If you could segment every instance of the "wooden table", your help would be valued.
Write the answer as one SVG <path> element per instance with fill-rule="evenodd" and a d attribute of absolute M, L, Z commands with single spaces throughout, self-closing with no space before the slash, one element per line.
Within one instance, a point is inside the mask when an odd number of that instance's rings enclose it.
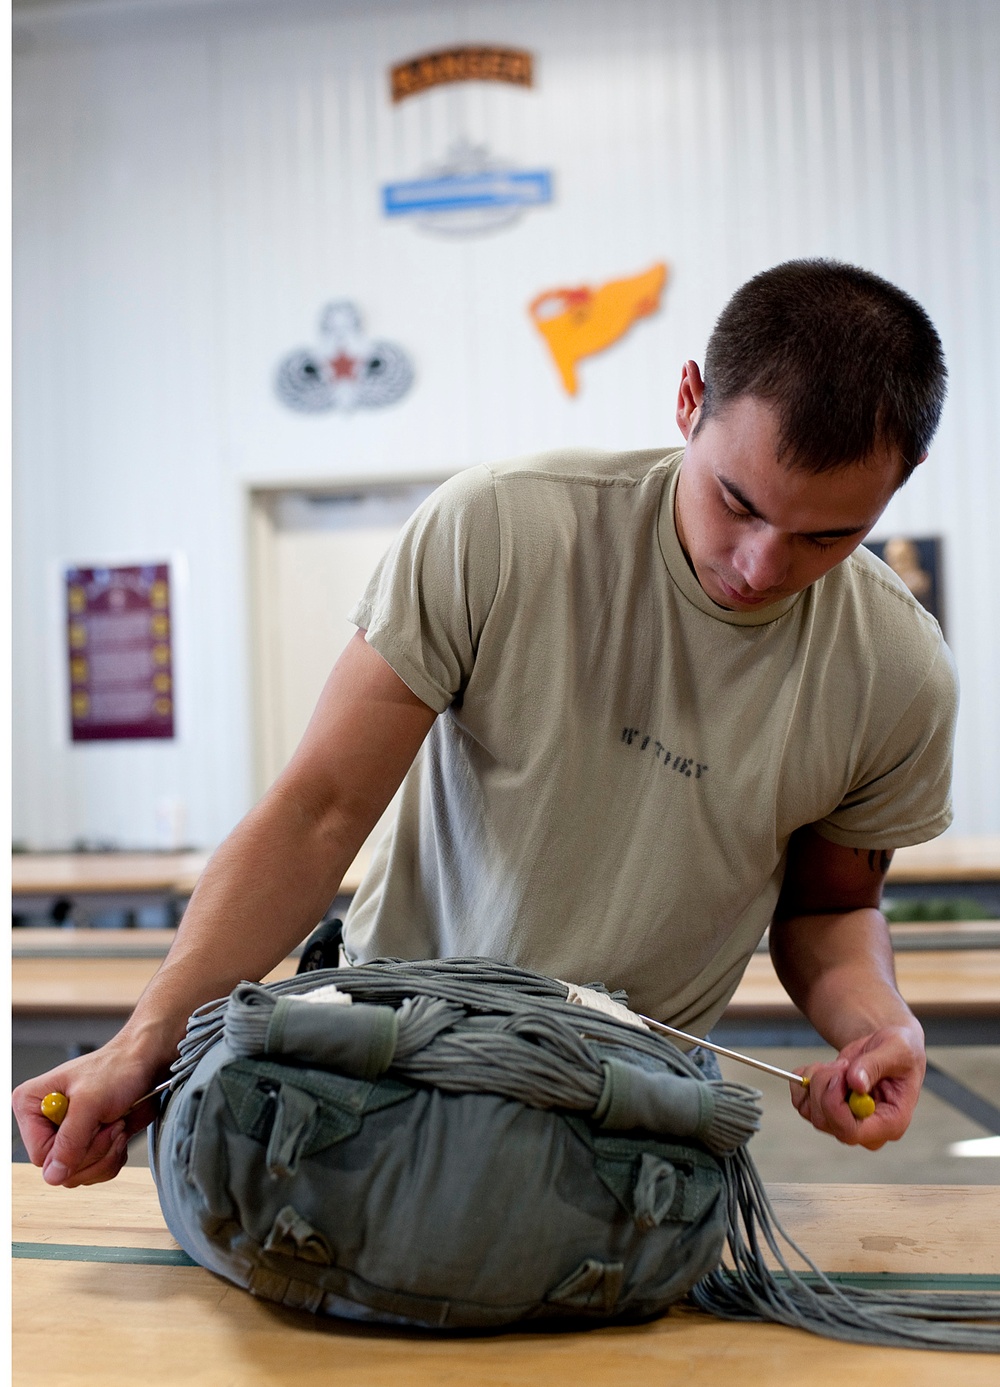
<path fill-rule="evenodd" d="M 920 901 L 928 898 L 955 903 L 973 901 L 992 918 L 1000 920 L 1000 834 L 965 837 L 947 834 L 935 840 L 896 851 L 887 876 L 885 898 L 890 905 L 898 907 L 909 901 Z"/>
<path fill-rule="evenodd" d="M 101 1046 L 115 1034 L 129 1015 L 174 938 L 174 931 L 30 929 L 18 931 L 13 939 L 12 980 L 12 1036 L 15 1044 L 60 1045 L 70 1049 Z M 996 924 L 975 923 L 933 927 L 937 935 L 960 941 L 957 948 L 903 951 L 895 958 L 900 989 L 922 1023 L 929 1046 L 964 1044 L 1000 1046 L 1000 951 L 993 936 Z M 822 1046 L 823 1041 L 785 993 L 766 953 L 755 953 L 740 985 L 711 1037 L 719 1044 L 748 1054 L 765 1047 Z M 929 1058 L 924 1086 L 988 1132 L 1000 1133 L 1000 1109 Z M 289 957 L 267 976 L 269 981 L 290 977 L 296 972 L 297 958 Z M 924 927 L 896 926 L 902 938 Z M 988 937 L 992 947 L 968 947 Z"/>
<path fill-rule="evenodd" d="M 96 929 L 67 926 L 31 926 L 11 931 L 11 950 L 13 958 L 81 959 L 164 958 L 177 935 L 175 929 Z"/>
<path fill-rule="evenodd" d="M 101 1046 L 116 1033 L 135 1007 L 136 1002 L 162 960 L 174 937 L 174 930 L 99 930 L 28 929 L 14 934 L 11 976 L 12 1037 L 15 1044 Z M 298 960 L 292 955 L 265 979 L 269 981 L 294 975 Z"/>
<path fill-rule="evenodd" d="M 12 906 L 14 913 L 49 914 L 57 902 L 67 902 L 80 923 L 87 923 L 96 914 L 111 911 L 132 911 L 152 904 L 168 904 L 176 919 L 192 892 L 211 854 L 192 851 L 177 853 L 20 853 L 12 855 Z M 349 869 L 340 888 L 342 895 L 352 895 L 368 866 L 368 857 L 361 853 Z"/>
<path fill-rule="evenodd" d="M 37 1037 L 47 1023 L 49 1044 L 56 1031 L 92 1023 L 113 1033 L 129 1015 L 173 936 L 171 931 L 30 931 L 18 932 L 12 964 L 12 1006 L 16 1041 L 41 1043 Z M 950 1029 L 960 1038 L 949 1043 L 1000 1043 L 1000 949 L 963 948 L 958 950 L 905 951 L 896 960 L 900 990 L 930 1034 Z M 756 1043 L 793 1043 L 787 1039 L 764 1041 L 761 1037 L 808 1026 L 781 986 L 767 954 L 755 954 L 720 1026 L 731 1036 L 734 1028 L 755 1029 Z M 293 975 L 297 960 L 289 957 L 268 976 L 271 980 Z M 46 936 L 33 946 L 32 936 Z"/>
<path fill-rule="evenodd" d="M 996 1357 L 851 1346 L 780 1326 L 728 1323 L 679 1307 L 652 1324 L 577 1332 L 538 1332 L 449 1338 L 431 1333 L 390 1331 L 308 1316 L 264 1303 L 184 1260 L 163 1224 L 148 1170 L 125 1170 L 113 1183 L 72 1191 L 48 1188 L 32 1166 L 14 1166 L 13 1236 L 17 1252 L 46 1250 L 41 1260 L 16 1254 L 13 1265 L 13 1342 L 15 1387 L 114 1387 L 149 1381 L 160 1387 L 429 1387 L 697 1387 L 715 1387 L 737 1376 L 741 1387 L 844 1387 L 884 1387 L 895 1378 L 909 1387 L 984 1387 L 997 1381 Z M 1000 1288 L 1000 1249 L 994 1235 L 1000 1203 L 998 1187 L 782 1186 L 770 1190 L 780 1221 L 828 1273 L 857 1277 L 870 1272 L 943 1279 L 975 1277 Z"/>
<path fill-rule="evenodd" d="M 960 1018 L 988 1025 L 1000 1016 L 1000 949 L 971 949 L 957 950 L 908 950 L 897 955 L 895 961 L 899 990 L 922 1023 L 941 1019 Z M 768 954 L 755 954 L 751 959 L 743 978 L 725 1014 L 727 1021 L 779 1021 L 791 1017 L 796 1010 L 778 980 Z"/>
<path fill-rule="evenodd" d="M 78 958 L 164 957 L 176 936 L 174 929 L 93 929 L 68 926 L 33 926 L 14 930 L 11 937 L 12 957 Z M 902 952 L 985 950 L 1000 949 L 1000 921 L 978 920 L 966 922 L 957 921 L 893 924 L 889 927 L 894 950 Z M 766 934 L 757 952 L 768 953 Z M 298 957 L 301 947 L 292 953 Z"/>
<path fill-rule="evenodd" d="M 1000 834 L 965 837 L 947 834 L 923 844 L 898 849 L 890 865 L 887 881 L 890 886 L 907 883 L 1000 882 Z"/>
<path fill-rule="evenodd" d="M 166 902 L 179 911 L 190 895 L 208 859 L 208 852 L 182 852 L 38 853 L 16 854 L 12 856 L 12 892 L 14 912 L 48 913 L 58 901 L 70 902 L 82 923 L 101 911 L 130 910 Z M 888 874 L 889 887 L 911 884 L 1000 883 L 1000 835 L 965 837 L 947 835 L 927 843 L 897 850 Z M 368 867 L 369 858 L 361 853 L 345 876 L 339 892 L 346 897 L 354 893 Z"/>
<path fill-rule="evenodd" d="M 12 891 L 15 896 L 73 896 L 81 894 L 110 895 L 135 892 L 148 893 L 174 890 L 189 896 L 208 859 L 208 853 L 190 851 L 177 853 L 33 853 L 12 855 Z"/>
<path fill-rule="evenodd" d="M 209 857 L 203 852 L 151 853 L 69 853 L 13 854 L 12 859 L 12 909 L 15 915 L 51 917 L 57 910 L 79 924 L 89 924 L 95 916 L 111 912 L 133 913 L 146 907 L 162 907 L 170 924 L 175 924 Z"/>
<path fill-rule="evenodd" d="M 15 1044 L 96 1047 L 110 1039 L 127 1019 L 174 937 L 174 931 L 30 930 L 16 932 L 12 965 L 12 1036 Z M 975 941 L 977 925 L 960 925 L 963 948 L 902 952 L 895 959 L 900 989 L 922 1023 L 929 1046 L 963 1044 L 1000 1045 L 1000 948 L 965 948 L 969 929 Z M 738 990 L 711 1036 L 717 1043 L 747 1054 L 764 1047 L 822 1046 L 822 1040 L 784 992 L 767 954 L 754 954 Z M 930 1060 L 925 1087 L 988 1131 L 1000 1132 L 1000 1109 Z M 298 960 L 290 956 L 268 975 L 267 981 L 293 976 Z"/>

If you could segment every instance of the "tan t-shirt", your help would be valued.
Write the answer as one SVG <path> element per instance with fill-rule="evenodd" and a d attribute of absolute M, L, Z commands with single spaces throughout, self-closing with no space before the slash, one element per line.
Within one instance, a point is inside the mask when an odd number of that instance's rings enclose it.
<path fill-rule="evenodd" d="M 683 556 L 673 520 L 681 451 L 616 454 L 574 450 L 501 466 L 471 468 L 448 482 L 417 511 L 380 565 L 352 618 L 416 696 L 441 713 L 404 785 L 399 821 L 381 844 L 347 918 L 345 945 L 350 960 L 485 955 L 566 979 L 626 988 L 633 1007 L 704 1036 L 723 1011 L 774 912 L 790 833 L 808 823 L 839 845 L 890 849 L 933 838 L 950 824 L 949 784 L 956 687 L 952 663 L 938 626 L 882 562 L 862 548 L 806 591 L 760 612 L 728 612 L 708 599 Z"/>

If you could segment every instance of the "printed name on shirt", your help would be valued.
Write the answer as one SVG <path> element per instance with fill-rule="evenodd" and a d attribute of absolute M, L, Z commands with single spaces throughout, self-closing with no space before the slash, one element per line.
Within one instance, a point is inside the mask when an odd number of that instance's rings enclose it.
<path fill-rule="evenodd" d="M 639 729 L 625 726 L 622 731 L 621 741 L 643 752 L 652 749 L 656 760 L 661 762 L 663 766 L 689 778 L 699 779 L 710 769 L 707 764 L 699 763 L 693 758 L 674 754 L 665 744 Z"/>

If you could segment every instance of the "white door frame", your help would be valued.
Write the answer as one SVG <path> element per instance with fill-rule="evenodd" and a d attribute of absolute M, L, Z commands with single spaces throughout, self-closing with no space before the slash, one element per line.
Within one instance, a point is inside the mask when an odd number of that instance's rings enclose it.
<path fill-rule="evenodd" d="M 250 657 L 254 794 L 258 799 L 273 781 L 281 763 L 280 704 L 276 675 L 276 658 L 278 613 L 275 592 L 277 513 L 282 497 L 293 495 L 331 499 L 364 496 L 386 496 L 414 487 L 436 487 L 453 474 L 439 472 L 307 482 L 284 481 L 249 485 L 246 492 L 248 533 Z"/>

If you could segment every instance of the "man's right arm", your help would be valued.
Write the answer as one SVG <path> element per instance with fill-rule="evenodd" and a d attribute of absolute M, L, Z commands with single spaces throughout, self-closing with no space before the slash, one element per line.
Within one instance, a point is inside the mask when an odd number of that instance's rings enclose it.
<path fill-rule="evenodd" d="M 14 1093 L 14 1107 L 28 1154 L 50 1183 L 71 1186 L 112 1178 L 122 1166 L 127 1136 L 150 1118 L 141 1108 L 128 1117 L 129 1106 L 152 1088 L 174 1057 L 190 1013 L 204 1002 L 227 994 L 241 979 L 260 980 L 307 935 L 328 907 L 350 863 L 393 796 L 434 721 L 435 712 L 414 695 L 358 631 L 335 666 L 296 754 L 271 788 L 213 855 L 190 901 L 168 955 L 120 1033 L 104 1047 L 23 1084 Z M 71 1098 L 68 1114 L 58 1130 L 38 1112 L 41 1098 L 56 1089 Z"/>

